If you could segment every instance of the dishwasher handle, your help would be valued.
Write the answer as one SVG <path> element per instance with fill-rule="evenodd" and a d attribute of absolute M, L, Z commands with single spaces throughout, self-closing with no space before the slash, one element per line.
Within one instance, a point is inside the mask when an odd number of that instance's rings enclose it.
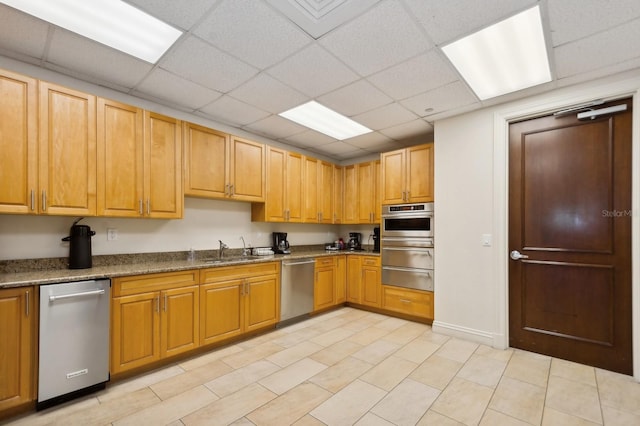
<path fill-rule="evenodd" d="M 101 295 L 105 294 L 105 290 L 103 289 L 100 289 L 96 290 L 84 292 L 73 293 L 64 295 L 50 295 L 49 297 L 49 301 L 52 302 L 59 300 L 74 298 L 95 295 Z"/>
<path fill-rule="evenodd" d="M 315 263 L 315 259 L 312 259 L 307 261 L 295 262 L 287 263 L 283 261 L 282 264 L 284 266 L 288 266 L 299 265 Z"/>

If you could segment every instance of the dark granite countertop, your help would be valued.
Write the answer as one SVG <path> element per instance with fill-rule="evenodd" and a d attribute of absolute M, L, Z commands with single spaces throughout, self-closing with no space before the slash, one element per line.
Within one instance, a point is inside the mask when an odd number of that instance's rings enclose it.
<path fill-rule="evenodd" d="M 321 246 L 305 246 L 301 247 L 292 247 L 292 253 L 288 255 L 278 255 L 242 257 L 240 251 L 236 249 L 229 250 L 222 261 L 218 261 L 218 254 L 216 250 L 197 251 L 195 261 L 187 261 L 187 252 L 155 253 L 124 255 L 93 256 L 93 268 L 83 269 L 66 269 L 66 258 L 46 259 L 36 259 L 0 262 L 0 289 L 6 288 L 105 278 L 111 278 L 132 275 L 179 271 L 193 269 L 200 269 L 276 261 L 314 257 L 342 255 L 368 255 L 379 256 L 380 254 L 370 250 L 356 251 L 327 251 Z M 213 264 L 210 260 L 217 260 Z"/>

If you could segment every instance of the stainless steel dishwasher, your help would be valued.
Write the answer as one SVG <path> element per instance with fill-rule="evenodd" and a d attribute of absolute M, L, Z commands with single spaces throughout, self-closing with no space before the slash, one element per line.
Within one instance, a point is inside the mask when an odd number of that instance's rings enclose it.
<path fill-rule="evenodd" d="M 281 274 L 281 317 L 279 326 L 283 326 L 304 319 L 313 311 L 314 289 L 314 280 L 315 258 L 306 258 L 298 260 L 283 260 Z"/>
<path fill-rule="evenodd" d="M 90 392 L 104 388 L 109 376 L 110 279 L 44 285 L 40 285 L 40 319 L 38 391 L 37 409 L 39 410 Z"/>

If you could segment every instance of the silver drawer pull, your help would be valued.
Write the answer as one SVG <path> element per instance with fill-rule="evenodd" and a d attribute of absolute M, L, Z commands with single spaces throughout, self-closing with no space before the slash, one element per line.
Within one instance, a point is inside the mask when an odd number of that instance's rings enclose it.
<path fill-rule="evenodd" d="M 400 299 L 400 302 L 407 304 L 413 303 L 412 302 L 412 301 L 407 299 Z"/>
<path fill-rule="evenodd" d="M 106 292 L 105 291 L 104 289 L 98 289 L 100 290 L 95 290 L 91 291 L 75 293 L 63 295 L 59 295 L 57 296 L 53 295 L 49 296 L 49 301 L 52 302 L 58 300 L 68 299 L 73 298 L 87 296 L 98 295 L 102 295 Z"/>

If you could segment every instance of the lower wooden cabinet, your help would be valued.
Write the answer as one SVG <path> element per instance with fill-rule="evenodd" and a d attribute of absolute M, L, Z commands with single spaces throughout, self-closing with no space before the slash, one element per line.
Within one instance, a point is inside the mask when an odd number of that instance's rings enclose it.
<path fill-rule="evenodd" d="M 432 320 L 434 317 L 434 297 L 433 292 L 427 291 L 416 290 L 398 287 L 382 285 L 382 308 L 391 311 Z"/>
<path fill-rule="evenodd" d="M 199 346 L 199 271 L 193 270 L 173 273 L 164 273 L 115 278 L 112 283 L 111 330 L 111 373 L 115 374 L 146 365 L 155 361 L 195 349 Z"/>
<path fill-rule="evenodd" d="M 280 262 L 268 262 L 254 265 L 212 268 L 201 271 L 200 302 L 200 344 L 205 345 L 224 340 L 251 331 L 272 325 L 279 321 L 280 313 Z"/>
<path fill-rule="evenodd" d="M 343 304 L 346 300 L 346 274 L 347 270 L 346 255 L 335 256 L 336 262 L 335 287 L 335 304 Z"/>
<path fill-rule="evenodd" d="M 322 310 L 323 309 L 334 306 L 336 303 L 336 277 L 337 273 L 336 268 L 336 259 L 332 257 L 323 257 L 316 259 L 315 265 L 314 282 L 314 311 Z"/>
<path fill-rule="evenodd" d="M 347 269 L 346 300 L 352 303 L 365 305 L 375 307 L 381 307 L 381 279 L 380 260 L 379 256 L 355 255 L 347 255 Z"/>
<path fill-rule="evenodd" d="M 23 287 L 0 290 L 0 419 L 2 416 L 2 412 L 29 402 L 35 400 L 35 352 L 37 348 L 36 315 L 35 295 L 33 287 Z"/>

